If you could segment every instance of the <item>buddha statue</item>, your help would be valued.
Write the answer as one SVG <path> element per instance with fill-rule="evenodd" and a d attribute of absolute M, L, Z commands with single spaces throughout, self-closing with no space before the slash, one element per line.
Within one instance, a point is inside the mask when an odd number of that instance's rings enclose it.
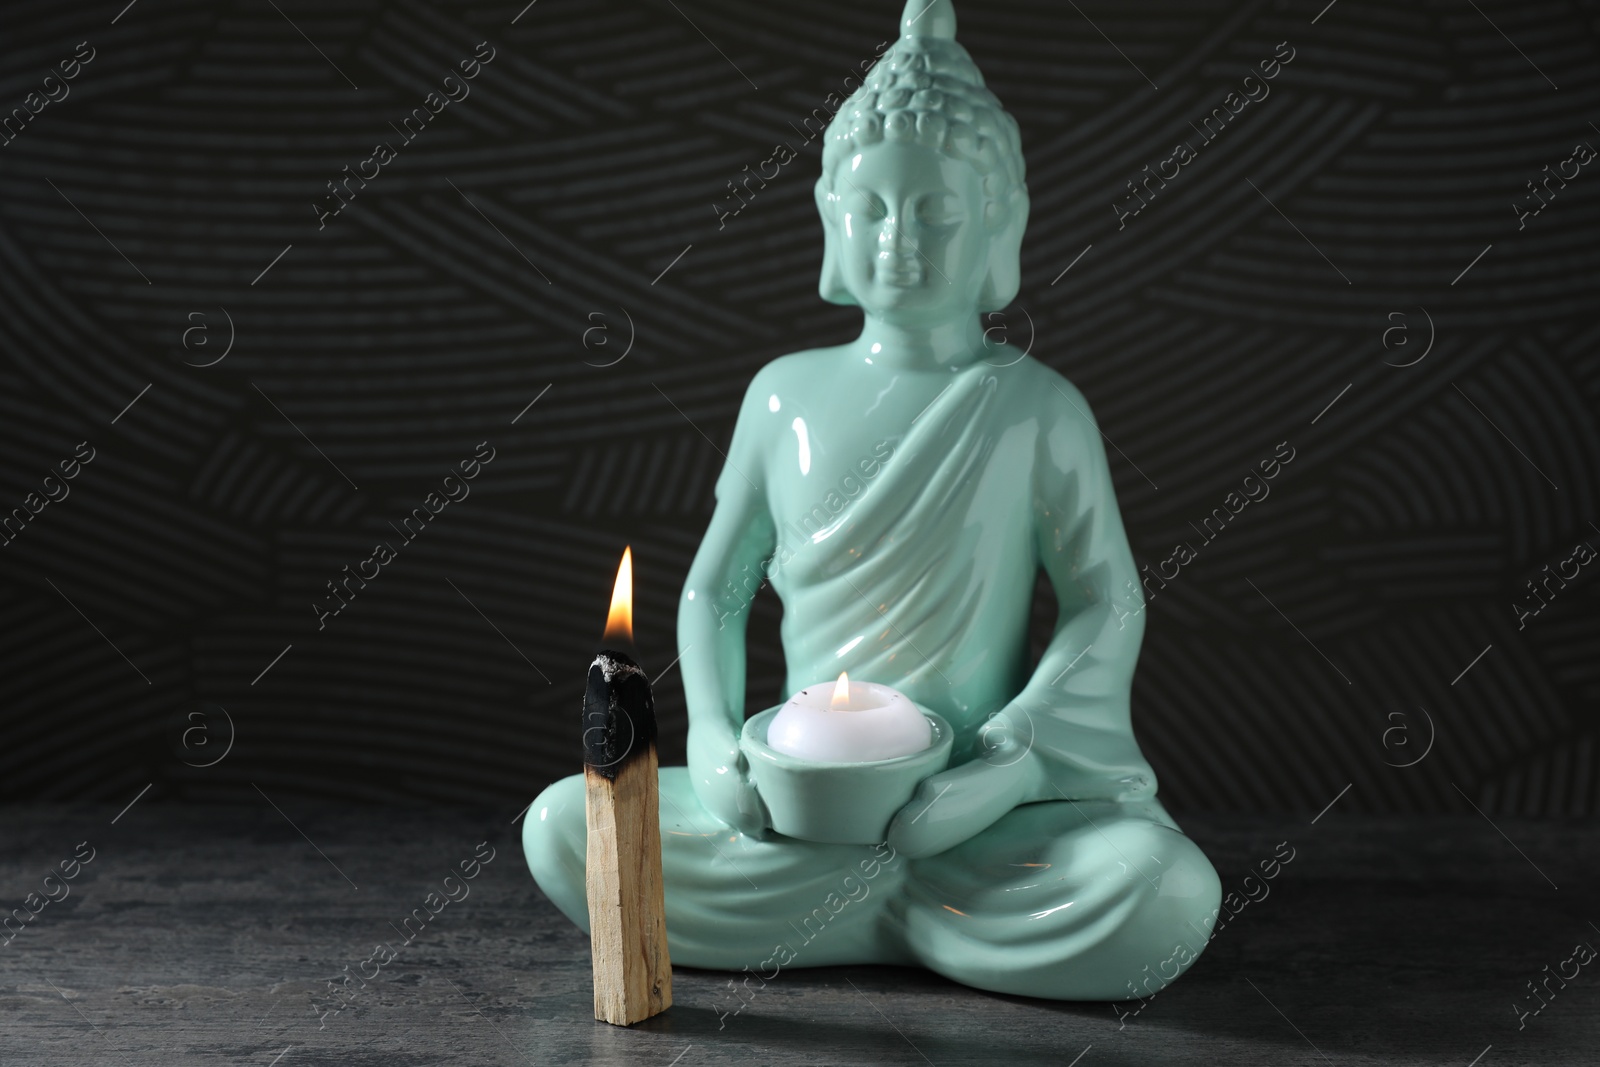
<path fill-rule="evenodd" d="M 986 344 L 982 315 L 1005 308 L 1020 287 L 1019 250 L 1029 210 L 1019 132 L 956 37 L 951 0 L 909 0 L 900 37 L 830 122 L 815 195 L 826 241 L 819 290 L 826 301 L 861 307 L 864 327 L 854 342 L 781 356 L 757 372 L 741 404 L 710 522 L 679 601 L 678 644 L 689 715 L 688 765 L 659 771 L 667 934 L 674 964 L 741 971 L 745 989 L 787 967 L 877 963 L 920 966 L 982 990 L 1068 1000 L 1121 1000 L 1152 995 L 1197 959 L 1219 914 L 1218 875 L 1156 799 L 1156 781 L 1131 732 L 1130 687 L 1144 627 L 1143 600 L 1099 432 L 1083 394 L 1043 362 Z M 946 719 L 955 733 L 950 767 L 923 781 L 878 846 L 812 843 L 774 833 L 739 744 L 744 708 L 747 605 L 764 576 L 783 602 L 781 633 L 790 693 L 839 675 L 887 684 Z M 587 930 L 583 776 L 557 781 L 534 801 L 525 819 L 524 850 L 537 883 L 567 917 Z M 1059 616 L 1042 659 L 1029 664 L 1029 610 L 1040 567 L 1054 590 Z"/>

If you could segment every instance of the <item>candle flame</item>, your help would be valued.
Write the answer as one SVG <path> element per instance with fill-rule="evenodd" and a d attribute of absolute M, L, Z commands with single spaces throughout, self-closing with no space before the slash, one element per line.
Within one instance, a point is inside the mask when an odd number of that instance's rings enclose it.
<path fill-rule="evenodd" d="M 849 680 L 846 672 L 841 672 L 834 688 L 830 703 L 830 708 L 835 710 L 848 708 L 850 700 Z"/>
<path fill-rule="evenodd" d="M 633 644 L 633 587 L 631 545 L 624 550 L 617 573 L 603 637 L 608 644 L 622 643 Z"/>

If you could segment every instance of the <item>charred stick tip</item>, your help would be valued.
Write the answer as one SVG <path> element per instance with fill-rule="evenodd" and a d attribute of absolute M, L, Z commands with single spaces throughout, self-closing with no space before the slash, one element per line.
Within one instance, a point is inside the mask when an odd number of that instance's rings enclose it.
<path fill-rule="evenodd" d="M 655 743 L 657 734 L 652 693 L 645 673 L 628 654 L 614 650 L 603 650 L 596 656 L 589 669 L 584 700 L 582 741 L 585 765 L 608 779 L 614 779 L 627 762 L 642 755 Z"/>

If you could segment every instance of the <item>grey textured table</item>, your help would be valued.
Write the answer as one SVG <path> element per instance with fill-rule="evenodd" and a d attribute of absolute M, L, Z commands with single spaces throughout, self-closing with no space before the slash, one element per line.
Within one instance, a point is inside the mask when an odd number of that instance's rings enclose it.
<path fill-rule="evenodd" d="M 106 808 L 7 808 L 0 823 L 0 883 L 5 909 L 17 907 L 84 840 L 96 851 L 61 901 L 48 904 L 0 953 L 0 1065 L 199 1064 L 358 1065 L 616 1063 L 655 1065 L 850 1063 L 897 1064 L 1031 1063 L 1093 1067 L 1111 1064 L 1593 1064 L 1600 1060 L 1600 964 L 1585 967 L 1520 1026 L 1512 1004 L 1533 1005 L 1526 983 L 1556 970 L 1581 940 L 1600 945 L 1595 889 L 1600 862 L 1593 823 L 1412 819 L 1200 817 L 1183 820 L 1233 888 L 1285 838 L 1297 851 L 1260 901 L 1248 904 L 1184 979 L 1141 1006 L 1047 1002 L 975 992 L 918 970 L 867 967 L 785 971 L 735 1017 L 724 974 L 678 969 L 672 1010 L 628 1031 L 592 1021 L 586 941 L 536 890 L 520 857 L 514 814 L 319 806 L 284 800 L 281 808 L 183 808 L 144 802 L 121 815 Z M 386 966 L 367 962 L 376 943 L 402 944 L 396 928 L 485 839 L 496 852 L 463 899 L 447 903 Z M 328 978 L 345 968 L 377 974 L 332 1014 Z"/>

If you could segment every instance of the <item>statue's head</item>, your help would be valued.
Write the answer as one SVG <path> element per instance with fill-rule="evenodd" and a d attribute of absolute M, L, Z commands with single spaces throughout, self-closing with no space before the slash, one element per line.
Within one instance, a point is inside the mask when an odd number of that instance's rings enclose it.
<path fill-rule="evenodd" d="M 820 288 L 823 297 L 907 325 L 929 325 L 958 316 L 1003 309 L 1015 296 L 1020 283 L 1020 246 L 1029 211 L 1018 125 L 989 90 L 967 51 L 955 41 L 955 16 L 950 0 L 908 0 L 902 20 L 903 33 L 837 113 L 825 133 L 822 172 L 814 193 L 826 236 Z"/>

